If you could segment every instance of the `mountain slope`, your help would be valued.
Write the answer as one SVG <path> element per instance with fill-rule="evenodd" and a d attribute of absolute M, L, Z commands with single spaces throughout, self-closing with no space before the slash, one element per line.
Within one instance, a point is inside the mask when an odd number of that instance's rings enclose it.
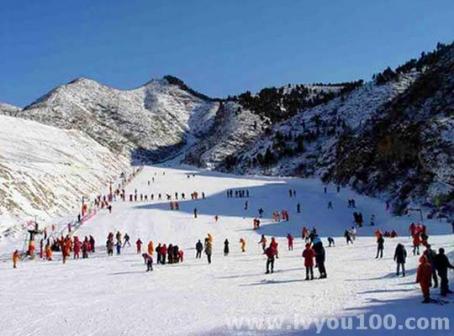
<path fill-rule="evenodd" d="M 114 154 L 107 148 L 102 146 L 79 131 L 71 130 L 64 130 L 40 124 L 36 122 L 0 115 L 0 224 L 7 223 L 6 217 L 16 217 L 22 220 L 29 219 L 37 216 L 40 221 L 47 221 L 52 218 L 78 213 L 81 196 L 88 196 L 92 193 L 96 193 L 106 187 L 110 181 L 116 178 L 129 167 L 129 160 L 124 156 Z"/>
<path fill-rule="evenodd" d="M 449 217 L 454 214 L 453 193 L 454 165 L 452 159 L 454 154 L 453 109 L 454 92 L 453 79 L 454 45 L 438 45 L 436 51 L 424 55 L 418 60 L 412 60 L 395 70 L 387 69 L 373 81 L 355 88 L 351 91 L 332 98 L 328 102 L 300 110 L 296 115 L 272 125 L 256 139 L 243 146 L 237 145 L 237 152 L 230 152 L 223 162 L 202 162 L 202 166 L 213 166 L 217 169 L 241 173 L 293 176 L 318 176 L 325 181 L 351 185 L 358 191 L 385 198 L 391 202 L 396 212 L 400 213 L 413 203 L 430 205 L 440 215 Z M 209 160 L 202 152 L 199 157 Z"/>
<path fill-rule="evenodd" d="M 81 78 L 53 90 L 22 110 L 15 113 L 17 117 L 30 119 L 61 128 L 81 130 L 99 143 L 108 147 L 116 152 L 131 156 L 133 160 L 143 159 L 152 160 L 161 159 L 167 155 L 172 154 L 185 143 L 187 134 L 197 137 L 203 134 L 211 124 L 218 107 L 218 103 L 208 99 L 204 99 L 185 90 L 179 85 L 170 83 L 165 79 L 152 81 L 136 89 L 130 90 L 117 90 L 88 79 Z"/>

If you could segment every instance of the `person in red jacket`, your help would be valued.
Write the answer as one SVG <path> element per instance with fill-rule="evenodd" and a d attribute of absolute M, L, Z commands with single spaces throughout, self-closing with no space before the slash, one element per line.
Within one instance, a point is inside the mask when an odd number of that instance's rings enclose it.
<path fill-rule="evenodd" d="M 312 249 L 310 244 L 308 243 L 306 246 L 305 250 L 303 251 L 302 256 L 304 259 L 304 263 L 306 270 L 306 280 L 309 280 L 309 275 L 311 280 L 315 279 L 314 278 L 313 274 L 313 270 L 315 254 L 314 250 Z"/>
<path fill-rule="evenodd" d="M 418 255 L 420 254 L 419 247 L 421 243 L 420 233 L 415 233 L 413 236 L 413 255 Z"/>
<path fill-rule="evenodd" d="M 184 258 L 184 252 L 183 250 L 179 250 L 178 253 L 179 262 L 183 262 Z"/>
<path fill-rule="evenodd" d="M 269 274 L 270 272 L 270 267 L 271 269 L 271 273 L 275 272 L 274 271 L 274 264 L 276 253 L 277 255 L 276 251 L 272 245 L 270 243 L 270 246 L 264 250 L 266 251 L 264 252 L 267 257 L 266 268 L 266 274 Z"/>
<path fill-rule="evenodd" d="M 289 232 L 287 235 L 288 247 L 289 252 L 291 250 L 293 250 L 293 242 L 294 238 Z"/>
<path fill-rule="evenodd" d="M 163 244 L 161 247 L 160 251 L 161 259 L 161 264 L 163 264 L 164 265 L 166 260 L 167 250 L 166 244 Z"/>
<path fill-rule="evenodd" d="M 142 240 L 141 242 L 140 237 L 136 242 L 137 255 L 138 254 L 142 253 L 141 252 Z"/>
<path fill-rule="evenodd" d="M 74 259 L 79 259 L 80 255 L 80 252 L 82 244 L 78 238 L 79 237 L 74 237 L 74 242 L 73 251 Z"/>
<path fill-rule="evenodd" d="M 430 295 L 430 288 L 432 273 L 432 268 L 430 263 L 425 255 L 422 255 L 419 260 L 420 264 L 418 267 L 417 272 L 416 283 L 419 283 L 421 288 L 422 293 L 424 298 L 423 303 L 429 303 L 431 302 Z"/>
<path fill-rule="evenodd" d="M 272 247 L 274 249 L 276 258 L 280 258 L 278 256 L 278 244 L 275 239 L 274 237 L 271 238 L 270 247 Z"/>

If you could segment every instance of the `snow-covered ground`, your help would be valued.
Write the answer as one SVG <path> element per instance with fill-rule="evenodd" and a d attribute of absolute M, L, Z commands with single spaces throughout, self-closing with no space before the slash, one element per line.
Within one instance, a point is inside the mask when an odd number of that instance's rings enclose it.
<path fill-rule="evenodd" d="M 358 195 L 346 188 L 337 193 L 333 186 L 328 186 L 328 194 L 323 193 L 323 186 L 317 179 L 242 177 L 186 168 L 147 167 L 127 186 L 127 193 L 171 194 L 184 192 L 188 197 L 192 191 L 204 192 L 207 199 L 180 201 L 180 211 L 170 211 L 168 201 L 138 202 L 114 202 L 112 214 L 101 212 L 91 220 L 83 224 L 76 234 L 81 237 L 92 234 L 97 242 L 97 252 L 88 259 L 72 260 L 63 265 L 57 253 L 52 263 L 39 260 L 21 262 L 17 269 L 12 269 L 10 260 L 0 263 L 0 335 L 171 335 L 304 334 L 309 332 L 293 327 L 295 320 L 349 316 L 366 313 L 366 321 L 371 314 L 396 314 L 398 324 L 408 317 L 449 317 L 451 324 L 451 331 L 429 331 L 437 335 L 450 335 L 454 326 L 454 311 L 450 305 L 422 305 L 419 287 L 414 282 L 418 257 L 412 256 L 407 231 L 409 223 L 417 217 L 395 218 L 386 213 L 384 204 L 377 200 Z M 126 249 L 121 256 L 107 257 L 104 246 L 107 234 L 119 230 L 130 235 L 133 246 L 138 237 L 147 245 L 148 241 L 177 244 L 185 251 L 185 263 L 169 265 L 156 265 L 153 272 L 147 273 L 141 256 L 135 253 L 135 246 Z M 301 253 L 304 246 L 300 234 L 302 225 L 317 228 L 326 246 L 326 236 L 335 236 L 336 247 L 327 248 L 327 279 L 306 281 Z M 376 216 L 376 227 L 364 227 L 353 245 L 347 246 L 342 236 L 344 230 L 352 225 L 352 209 L 346 207 L 349 198 L 355 198 L 358 210 L 362 212 L 367 224 L 372 213 Z M 443 245 L 449 253 L 454 250 L 452 228 L 445 222 L 427 221 L 431 244 L 437 249 Z M 279 257 L 276 261 L 274 274 L 265 275 L 265 259 L 258 244 L 260 234 L 276 237 L 279 243 Z M 375 260 L 376 243 L 372 232 L 377 228 L 384 230 L 396 229 L 401 238 L 385 240 L 385 257 L 381 260 Z M 209 232 L 214 236 L 213 262 L 209 266 L 205 258 L 195 259 L 194 246 L 198 239 L 204 239 Z M 404 243 L 409 254 L 407 262 L 408 277 L 396 277 L 393 255 L 397 242 Z M 335 335 L 376 334 L 423 335 L 429 330 L 362 330 L 332 331 Z M 285 324 L 272 330 L 258 330 L 267 327 L 258 325 L 250 331 L 247 324 L 232 329 L 233 318 L 259 322 L 266 317 Z M 225 192 L 229 188 L 247 188 L 250 193 L 248 210 L 244 210 L 245 199 L 227 198 Z M 273 210 L 289 209 L 290 222 L 273 223 L 270 218 Z M 265 211 L 262 227 L 257 231 L 252 231 L 252 220 L 261 206 Z M 291 233 L 296 237 L 294 251 L 287 251 L 286 234 Z M 10 253 L 13 249 L 22 247 L 22 241 L 10 242 L 0 254 Z M 223 257 L 223 242 L 227 237 L 230 242 L 230 256 Z M 248 252 L 240 253 L 239 238 L 246 238 Z M 288 188 L 296 189 L 297 197 L 289 198 Z M 302 214 L 296 214 L 296 202 L 302 204 Z M 333 201 L 334 209 L 327 209 L 327 201 Z M 192 213 L 196 206 L 199 215 L 196 220 Z M 310 325 L 311 332 L 315 333 L 316 325 Z M 325 327 L 323 335 L 332 333 Z M 219 221 L 215 223 L 214 215 L 219 215 Z M 153 176 L 156 181 L 147 186 Z M 439 291 L 433 290 L 434 298 Z"/>

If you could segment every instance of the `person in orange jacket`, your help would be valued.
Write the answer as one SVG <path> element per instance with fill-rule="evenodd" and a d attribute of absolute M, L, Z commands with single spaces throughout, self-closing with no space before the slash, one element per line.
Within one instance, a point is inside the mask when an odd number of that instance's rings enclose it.
<path fill-rule="evenodd" d="M 304 263 L 306 270 L 306 280 L 309 280 L 309 276 L 310 276 L 310 280 L 314 280 L 313 270 L 315 254 L 314 250 L 311 248 L 311 244 L 307 243 L 306 246 L 305 250 L 303 251 L 302 256 L 304 259 Z"/>
<path fill-rule="evenodd" d="M 69 237 L 65 238 L 65 241 L 64 241 L 62 254 L 63 260 L 62 260 L 64 264 L 66 263 L 66 259 L 70 256 L 71 249 L 71 245 L 72 245 L 71 241 Z"/>
<path fill-rule="evenodd" d="M 17 264 L 20 258 L 20 254 L 18 250 L 16 249 L 13 253 L 12 257 L 13 267 L 13 268 L 17 268 Z"/>
<path fill-rule="evenodd" d="M 28 255 L 31 257 L 29 258 L 34 258 L 35 250 L 35 242 L 32 240 L 30 240 L 28 247 Z"/>
<path fill-rule="evenodd" d="M 424 298 L 423 303 L 429 303 L 431 302 L 430 295 L 430 289 L 432 273 L 432 267 L 427 258 L 425 255 L 422 255 L 419 260 L 420 264 L 417 269 L 416 283 L 419 283 Z"/>
<path fill-rule="evenodd" d="M 154 246 L 152 241 L 150 240 L 148 244 L 148 254 L 151 256 L 153 256 L 154 250 Z"/>
<path fill-rule="evenodd" d="M 52 250 L 50 246 L 50 244 L 46 244 L 45 251 L 46 260 L 51 261 L 52 261 L 52 254 L 53 254 Z"/>
<path fill-rule="evenodd" d="M 136 242 L 136 246 L 137 254 L 140 254 L 141 252 L 142 240 L 141 242 L 140 237 Z"/>

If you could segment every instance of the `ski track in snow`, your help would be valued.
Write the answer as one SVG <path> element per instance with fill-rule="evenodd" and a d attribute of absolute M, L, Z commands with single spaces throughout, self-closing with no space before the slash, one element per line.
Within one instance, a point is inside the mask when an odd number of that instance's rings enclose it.
<path fill-rule="evenodd" d="M 414 316 L 448 316 L 453 324 L 454 311 L 450 305 L 422 305 L 419 287 L 414 284 L 417 257 L 412 256 L 407 229 L 414 217 L 396 218 L 384 212 L 384 204 L 378 200 L 358 195 L 345 188 L 338 194 L 331 185 L 327 194 L 323 194 L 323 185 L 315 179 L 252 177 L 241 177 L 183 167 L 171 168 L 161 165 L 157 167 L 147 167 L 127 186 L 127 192 L 172 194 L 184 192 L 188 197 L 192 191 L 205 192 L 206 200 L 180 201 L 180 211 L 170 211 L 167 201 L 141 202 L 115 202 L 112 215 L 102 211 L 75 232 L 80 237 L 91 234 L 97 240 L 97 252 L 88 259 L 61 263 L 60 254 L 54 253 L 54 262 L 34 261 L 21 262 L 16 270 L 11 269 L 11 261 L 0 263 L 0 304 L 2 315 L 0 326 L 3 336 L 22 335 L 193 335 L 304 334 L 308 331 L 267 331 L 229 330 L 227 322 L 228 318 L 278 316 L 292 323 L 295 314 L 305 318 L 317 317 L 350 316 L 359 313 L 395 313 L 399 319 Z M 304 281 L 305 273 L 301 255 L 304 244 L 300 237 L 301 225 L 318 229 L 326 248 L 328 280 Z M 145 248 L 148 241 L 178 244 L 185 252 L 184 264 L 156 265 L 153 272 L 147 273 L 141 256 L 135 254 L 135 241 L 140 236 Z M 354 246 L 346 246 L 341 234 L 351 226 L 353 209 L 346 208 L 347 200 L 353 197 L 368 224 L 371 213 L 375 214 L 377 226 L 361 228 Z M 261 233 L 278 238 L 280 258 L 275 261 L 275 274 L 265 275 L 265 260 L 257 243 Z M 107 257 L 103 246 L 108 232 L 118 230 L 130 234 L 132 245 L 120 256 Z M 444 222 L 427 221 L 431 241 L 434 249 L 443 246 L 451 253 L 454 249 L 450 226 Z M 395 265 L 392 259 L 397 241 L 405 244 L 409 257 L 406 265 L 409 274 L 404 278 L 394 277 Z M 377 228 L 384 230 L 396 228 L 401 237 L 385 240 L 385 256 L 383 260 L 374 260 L 376 247 L 373 231 Z M 213 263 L 208 265 L 205 258 L 195 259 L 194 245 L 198 239 L 204 240 L 208 232 L 214 236 Z M 244 199 L 226 198 L 225 189 L 246 187 L 250 190 L 249 209 L 244 211 Z M 273 210 L 290 210 L 290 222 L 272 223 L 269 218 Z M 252 231 L 252 219 L 261 206 L 265 211 L 262 227 L 257 231 Z M 380 331 L 376 334 L 422 335 L 428 331 Z M 290 231 L 295 237 L 294 251 L 287 251 L 286 235 Z M 222 256 L 224 238 L 230 241 L 230 256 Z M 239 240 L 243 236 L 247 241 L 247 253 L 240 253 Z M 335 248 L 326 247 L 329 235 L 337 237 Z M 22 245 L 22 240 L 7 245 L 7 252 Z M 297 198 L 288 198 L 288 188 L 296 188 Z M 297 200 L 302 204 L 302 214 L 295 214 Z M 196 206 L 200 215 L 194 220 L 192 213 Z M 327 201 L 333 201 L 334 210 L 327 209 Z M 154 176 L 156 180 L 149 188 L 146 183 Z M 187 172 L 195 173 L 196 177 L 186 178 Z M 214 215 L 219 215 L 221 219 L 215 224 Z M 366 336 L 375 332 L 362 331 Z M 346 330 L 345 335 L 356 334 Z M 447 330 L 438 335 L 448 335 Z"/>

